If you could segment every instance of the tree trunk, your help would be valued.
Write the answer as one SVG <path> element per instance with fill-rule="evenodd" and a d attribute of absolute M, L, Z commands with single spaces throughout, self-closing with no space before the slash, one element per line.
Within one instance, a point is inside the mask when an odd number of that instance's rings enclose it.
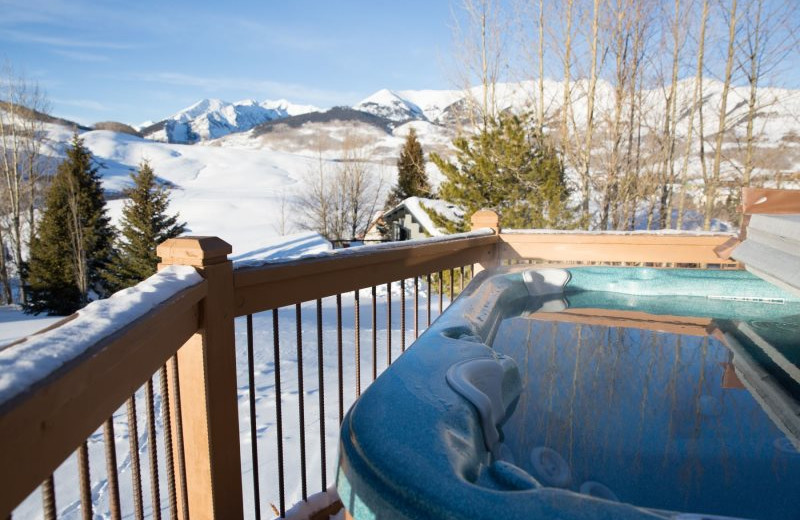
<path fill-rule="evenodd" d="M 703 228 L 709 231 L 719 185 L 722 156 L 722 148 L 726 128 L 727 106 L 727 100 L 731 84 L 736 40 L 737 8 L 737 0 L 731 1 L 726 65 L 719 117 L 719 121 L 715 143 L 714 157 L 710 181 L 706 186 L 706 198 L 704 222 Z"/>
<path fill-rule="evenodd" d="M 698 109 L 698 104 L 703 102 L 702 97 L 702 90 L 704 55 L 705 34 L 709 10 L 709 0 L 704 0 L 703 3 L 698 42 L 698 47 L 696 72 L 692 104 L 689 115 L 686 148 L 680 175 L 681 181 L 681 185 L 678 202 L 678 209 L 676 225 L 676 229 L 682 229 L 685 210 L 686 197 L 688 185 L 688 166 L 692 151 L 692 144 L 695 115 Z M 701 150 L 703 146 L 702 142 L 704 138 L 704 134 L 702 128 L 702 115 L 701 117 L 699 136 Z M 704 154 L 700 156 L 703 163 L 703 170 L 705 170 Z M 700 108 L 702 114 L 702 105 Z"/>
<path fill-rule="evenodd" d="M 594 129 L 594 107 L 596 91 L 597 73 L 598 21 L 599 23 L 600 0 L 593 0 L 592 33 L 590 47 L 591 62 L 590 69 L 589 90 L 587 96 L 587 110 L 586 131 L 583 155 L 584 159 L 583 170 L 580 181 L 581 191 L 581 219 L 584 227 L 588 230 L 592 226 L 589 212 L 590 194 L 591 167 L 592 144 Z"/>

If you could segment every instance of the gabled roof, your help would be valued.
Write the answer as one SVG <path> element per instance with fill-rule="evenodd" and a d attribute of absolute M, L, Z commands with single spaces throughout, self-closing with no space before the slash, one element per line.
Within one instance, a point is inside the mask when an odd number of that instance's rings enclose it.
<path fill-rule="evenodd" d="M 425 232 L 432 236 L 440 236 L 445 235 L 448 233 L 436 226 L 430 216 L 431 211 L 435 212 L 445 219 L 453 222 L 457 222 L 463 218 L 465 211 L 460 207 L 455 204 L 442 200 L 418 197 L 409 197 L 393 208 L 383 214 L 384 221 L 392 217 L 391 216 L 398 213 L 404 209 L 409 213 Z"/>

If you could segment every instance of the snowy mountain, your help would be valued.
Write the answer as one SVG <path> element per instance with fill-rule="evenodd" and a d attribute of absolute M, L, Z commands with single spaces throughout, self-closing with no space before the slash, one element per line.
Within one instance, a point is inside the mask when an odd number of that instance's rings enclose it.
<path fill-rule="evenodd" d="M 407 99 L 388 89 L 382 89 L 354 106 L 353 109 L 375 115 L 393 122 L 401 124 L 413 120 L 426 120 L 427 118 L 421 108 Z"/>
<path fill-rule="evenodd" d="M 204 99 L 166 119 L 141 130 L 143 136 L 153 140 L 174 143 L 193 143 L 218 138 L 232 133 L 246 131 L 265 122 L 319 110 L 312 106 L 293 104 L 285 100 L 258 102 L 254 100 L 247 100 L 231 103 L 217 99 Z"/>

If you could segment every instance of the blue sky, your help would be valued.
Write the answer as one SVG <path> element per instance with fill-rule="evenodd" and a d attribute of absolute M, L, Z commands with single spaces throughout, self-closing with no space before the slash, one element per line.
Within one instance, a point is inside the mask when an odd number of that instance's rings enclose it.
<path fill-rule="evenodd" d="M 313 1 L 308 0 L 203 2 L 177 1 L 0 0 L 0 58 L 43 86 L 51 101 L 53 114 L 87 124 L 110 119 L 133 123 L 163 118 L 207 96 L 232 101 L 249 98 L 260 100 L 286 98 L 293 102 L 326 106 L 353 104 L 381 88 L 404 89 L 451 88 L 446 65 L 451 50 L 451 3 L 445 0 L 424 1 L 353 0 Z"/>

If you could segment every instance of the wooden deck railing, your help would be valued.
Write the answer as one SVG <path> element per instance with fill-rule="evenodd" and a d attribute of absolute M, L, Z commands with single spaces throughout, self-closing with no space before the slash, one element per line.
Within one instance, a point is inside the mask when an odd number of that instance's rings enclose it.
<path fill-rule="evenodd" d="M 308 475 L 312 473 L 323 491 L 335 463 L 325 447 L 326 410 L 340 421 L 347 405 L 342 364 L 343 330 L 352 327 L 355 362 L 355 398 L 362 389 L 361 359 L 372 362 L 372 377 L 377 376 L 379 359 L 378 336 L 384 336 L 386 366 L 430 323 L 435 297 L 441 312 L 475 270 L 509 262 L 653 263 L 683 266 L 732 265 L 716 256 L 713 250 L 731 237 L 725 234 L 659 234 L 500 232 L 495 213 L 480 212 L 474 216 L 472 233 L 428 240 L 355 249 L 259 266 L 236 266 L 227 258 L 231 247 L 217 237 L 170 239 L 157 249 L 164 265 L 191 265 L 202 275 L 203 281 L 172 296 L 142 316 L 89 345 L 85 351 L 61 368 L 44 376 L 14 398 L 0 404 L 0 518 L 10 518 L 16 506 L 41 484 L 43 516 L 56 517 L 60 483 L 53 484 L 53 472 L 77 450 L 79 482 L 66 482 L 65 486 L 80 486 L 81 517 L 92 518 L 91 473 L 86 441 L 101 424 L 105 426 L 107 492 L 111 518 L 121 518 L 125 503 L 130 503 L 134 518 L 160 517 L 163 506 L 171 518 L 260 518 L 269 501 L 282 516 L 287 508 L 284 474 L 287 459 L 301 467 L 301 500 L 309 495 Z M 265 447 L 257 441 L 254 353 L 267 353 L 274 371 L 276 446 Z M 287 344 L 296 348 L 297 369 L 288 379 L 297 384 L 300 454 L 284 454 L 281 416 L 289 402 L 282 393 L 281 355 L 285 357 Z M 130 496 L 120 504 L 118 467 L 114 450 L 114 412 L 126 406 L 130 446 Z M 272 450 L 279 489 L 262 490 L 258 470 L 259 448 Z M 312 349 L 316 380 L 317 404 L 305 403 L 303 365 L 308 346 Z M 272 321 L 272 336 L 255 338 L 252 320 Z M 139 451 L 149 455 L 150 491 L 143 484 Z M 370 338 L 362 343 L 363 306 L 371 309 Z M 237 381 L 237 355 L 247 357 L 248 381 Z M 323 301 L 329 313 L 335 312 L 336 334 L 324 329 Z M 319 439 L 307 438 L 306 417 L 318 421 Z M 352 323 L 343 326 L 343 300 L 352 298 Z M 283 317 L 294 310 L 294 337 L 287 338 Z M 319 467 L 310 468 L 307 462 L 309 446 L 319 455 Z M 246 327 L 245 341 L 236 347 L 237 327 Z M 243 486 L 252 493 L 254 503 L 243 506 Z M 253 475 L 243 477 L 241 459 L 249 461 Z M 244 386 L 249 404 L 240 411 L 240 395 Z M 385 287 L 384 302 L 379 304 L 376 287 Z M 69 323 L 80 328 L 84 319 L 80 314 Z M 0 351 L 10 356 L 24 342 Z M 361 289 L 369 290 L 368 303 L 361 303 Z M 324 394 L 335 379 L 339 392 Z M 146 410 L 146 426 L 139 426 L 142 407 Z M 313 306 L 317 318 L 303 321 Z M 385 317 L 378 318 L 379 307 L 385 307 Z M 242 435 L 239 424 L 251 424 Z M 117 411 L 117 420 L 124 423 L 124 415 Z M 159 445 L 156 431 L 164 433 Z M 337 348 L 323 348 L 332 341 Z M 310 333 L 308 322 L 317 324 Z M 160 406 L 161 425 L 156 415 Z"/>

